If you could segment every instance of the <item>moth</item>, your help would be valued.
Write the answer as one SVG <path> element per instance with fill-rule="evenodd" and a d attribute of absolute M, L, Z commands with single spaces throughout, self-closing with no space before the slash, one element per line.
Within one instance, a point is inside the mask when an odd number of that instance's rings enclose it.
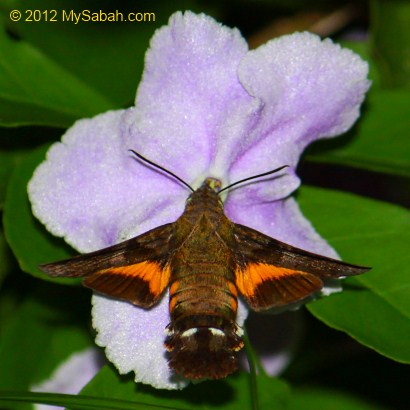
<path fill-rule="evenodd" d="M 199 189 L 194 190 L 184 181 L 174 174 L 131 150 L 140 159 L 172 175 L 192 190 L 183 213 L 175 222 L 165 224 L 133 238 L 110 247 L 62 261 L 41 265 L 43 271 L 53 277 L 82 277 L 84 285 L 101 294 L 127 301 L 141 308 L 149 309 L 159 301 L 169 286 L 169 309 L 171 320 L 165 330 L 165 347 L 168 351 L 169 368 L 189 379 L 216 379 L 225 377 L 236 370 L 238 365 L 237 352 L 243 348 L 243 331 L 236 323 L 238 297 L 242 297 L 253 310 L 258 311 L 284 307 L 307 298 L 322 288 L 326 279 L 362 274 L 370 268 L 353 265 L 303 250 L 277 240 L 248 227 L 234 223 L 225 215 L 220 193 L 238 183 L 280 171 L 283 167 L 238 182 L 222 189 L 219 181 L 208 177 Z"/>

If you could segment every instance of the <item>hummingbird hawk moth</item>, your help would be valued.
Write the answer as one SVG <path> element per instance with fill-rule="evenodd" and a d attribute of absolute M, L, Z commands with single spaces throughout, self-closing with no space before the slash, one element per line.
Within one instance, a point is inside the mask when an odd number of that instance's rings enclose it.
<path fill-rule="evenodd" d="M 193 191 L 187 200 L 185 210 L 175 222 L 165 224 L 136 237 L 113 246 L 66 260 L 39 266 L 43 271 L 52 277 L 82 277 L 84 285 L 101 294 L 127 301 L 139 307 L 148 309 L 158 302 L 169 286 L 169 308 L 171 320 L 165 331 L 165 347 L 169 353 L 169 368 L 189 379 L 216 379 L 225 377 L 237 369 L 237 352 L 243 347 L 242 330 L 236 323 L 238 296 L 242 297 L 253 310 L 258 311 L 282 307 L 305 299 L 321 289 L 324 279 L 362 274 L 370 269 L 346 263 L 300 249 L 272 238 L 246 226 L 234 223 L 225 215 L 219 193 L 243 181 L 277 172 L 285 167 L 239 181 L 221 190 L 219 180 L 207 178 L 199 189 L 193 190 L 187 183 L 171 172 L 150 161 L 131 150 L 139 158 L 168 173 L 189 187 Z"/>

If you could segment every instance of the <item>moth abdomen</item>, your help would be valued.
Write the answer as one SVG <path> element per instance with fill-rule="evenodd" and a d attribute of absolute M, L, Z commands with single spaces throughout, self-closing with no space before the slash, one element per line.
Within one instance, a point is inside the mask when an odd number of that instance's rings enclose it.
<path fill-rule="evenodd" d="M 242 329 L 236 325 L 235 321 L 223 320 L 219 317 L 214 317 L 213 316 L 198 316 L 182 318 L 176 324 L 172 323 L 167 327 L 165 345 L 169 353 L 169 365 L 176 373 L 180 374 L 189 379 L 217 379 L 225 377 L 235 371 L 238 366 L 236 354 L 243 346 L 242 335 Z M 202 325 L 195 327 L 195 323 Z"/>

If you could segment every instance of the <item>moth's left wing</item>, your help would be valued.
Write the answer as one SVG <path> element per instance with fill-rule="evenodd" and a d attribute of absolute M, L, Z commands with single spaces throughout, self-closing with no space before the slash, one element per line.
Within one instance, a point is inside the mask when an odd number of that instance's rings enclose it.
<path fill-rule="evenodd" d="M 323 287 L 323 278 L 337 278 L 345 276 L 357 275 L 366 272 L 369 268 L 350 264 L 303 250 L 274 239 L 257 231 L 239 224 L 235 224 L 234 231 L 235 244 L 233 249 L 237 265 L 235 273 L 236 286 L 250 306 L 255 310 L 260 310 L 284 306 L 301 300 L 309 296 Z"/>
<path fill-rule="evenodd" d="M 52 277 L 83 277 L 83 284 L 88 287 L 102 294 L 116 298 L 126 300 L 140 307 L 149 307 L 156 303 L 162 295 L 168 285 L 170 276 L 169 258 L 173 250 L 172 246 L 173 224 L 166 224 L 136 237 L 113 246 L 65 260 L 39 266 L 43 271 Z"/>

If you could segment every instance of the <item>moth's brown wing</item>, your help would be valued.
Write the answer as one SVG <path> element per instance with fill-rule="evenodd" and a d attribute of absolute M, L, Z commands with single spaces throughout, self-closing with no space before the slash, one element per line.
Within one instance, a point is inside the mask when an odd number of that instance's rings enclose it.
<path fill-rule="evenodd" d="M 323 287 L 323 278 L 338 278 L 344 276 L 357 275 L 366 272 L 369 268 L 353 265 L 303 250 L 281 242 L 250 228 L 235 223 L 234 232 L 234 252 L 237 265 L 235 273 L 236 286 L 245 299 L 254 310 L 260 310 L 284 306 L 302 300 Z"/>
<path fill-rule="evenodd" d="M 158 301 L 168 285 L 170 277 L 169 258 L 173 251 L 172 246 L 173 224 L 166 224 L 136 237 L 113 246 L 65 260 L 39 266 L 43 271 L 52 277 L 83 277 L 83 284 L 88 287 L 100 293 L 116 298 L 126 300 L 140 307 L 150 307 Z"/>

